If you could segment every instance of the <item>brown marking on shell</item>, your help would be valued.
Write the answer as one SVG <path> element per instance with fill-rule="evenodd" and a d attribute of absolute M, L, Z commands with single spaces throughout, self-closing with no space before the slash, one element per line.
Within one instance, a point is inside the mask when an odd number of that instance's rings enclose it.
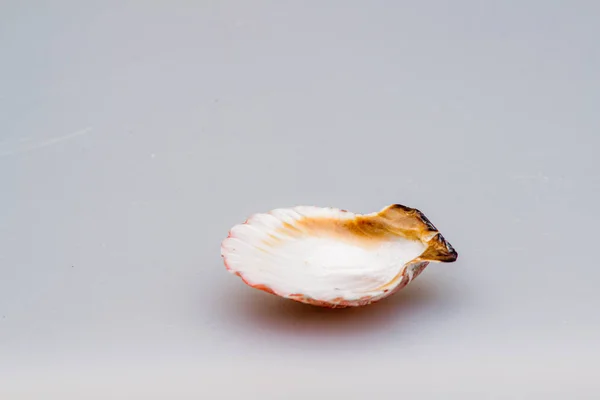
<path fill-rule="evenodd" d="M 324 217 L 305 217 L 299 220 L 293 225 L 286 223 L 275 232 L 279 235 L 278 241 L 269 240 L 269 244 L 275 244 L 283 238 L 287 236 L 295 237 L 308 236 L 329 237 L 363 246 L 374 245 L 378 244 L 394 235 L 381 220 L 366 216 L 357 216 L 356 218 L 347 220 L 341 220 L 336 218 Z"/>
<path fill-rule="evenodd" d="M 438 233 L 428 242 L 428 246 L 426 249 L 419 257 L 420 260 L 429 260 L 443 262 L 452 262 L 457 261 L 458 255 L 454 248 L 446 241 L 440 233 Z"/>
<path fill-rule="evenodd" d="M 305 217 L 299 220 L 295 224 L 285 223 L 277 231 L 278 236 L 270 234 L 268 245 L 275 245 L 280 242 L 286 237 L 315 236 L 326 236 L 363 246 L 375 246 L 384 241 L 397 237 L 419 241 L 428 246 L 418 259 L 422 261 L 454 262 L 458 255 L 452 247 L 443 237 L 425 215 L 419 210 L 398 204 L 394 204 L 384 208 L 378 213 L 366 215 L 358 215 L 352 219 L 339 219 L 331 217 Z"/>
<path fill-rule="evenodd" d="M 395 204 L 385 208 L 376 214 L 376 218 L 380 218 L 385 221 L 389 229 L 400 236 L 413 240 L 421 240 L 437 231 L 430 221 L 425 217 L 423 213 L 416 209 L 410 208 L 399 204 Z"/>
<path fill-rule="evenodd" d="M 368 240 L 375 240 L 377 241 L 384 240 L 393 236 L 393 232 L 390 229 L 389 225 L 384 221 L 376 216 L 358 216 L 353 220 L 345 221 L 344 228 L 352 234 Z"/>

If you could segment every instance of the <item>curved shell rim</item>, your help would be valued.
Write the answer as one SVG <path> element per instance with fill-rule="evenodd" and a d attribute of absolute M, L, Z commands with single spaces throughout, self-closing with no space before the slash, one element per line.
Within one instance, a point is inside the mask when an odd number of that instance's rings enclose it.
<path fill-rule="evenodd" d="M 232 232 L 237 226 L 249 224 L 255 216 L 270 214 L 278 210 L 294 210 L 305 206 L 280 207 L 266 212 L 260 212 L 252 214 L 242 223 L 234 225 L 228 232 L 228 236 L 221 242 L 221 254 L 226 270 L 239 277 L 247 286 L 284 298 L 307 304 L 330 308 L 341 308 L 362 306 L 374 303 L 394 294 L 420 275 L 430 262 L 455 262 L 459 254 L 445 239 L 429 219 L 420 210 L 399 204 L 392 204 L 376 212 L 365 214 L 356 213 L 343 209 L 331 207 L 308 206 L 314 208 L 330 210 L 351 214 L 354 218 L 361 217 L 371 217 L 381 215 L 392 209 L 397 209 L 418 219 L 426 228 L 426 234 L 429 239 L 428 245 L 421 255 L 403 264 L 395 278 L 387 284 L 387 288 L 377 295 L 367 295 L 357 300 L 340 298 L 331 300 L 318 299 L 307 297 L 302 294 L 292 295 L 286 295 L 273 288 L 259 282 L 252 282 L 240 271 L 232 269 L 228 262 L 223 246 L 226 240 L 232 237 Z M 447 254 L 439 255 L 440 249 L 445 249 Z M 410 266 L 417 273 L 408 273 Z"/>

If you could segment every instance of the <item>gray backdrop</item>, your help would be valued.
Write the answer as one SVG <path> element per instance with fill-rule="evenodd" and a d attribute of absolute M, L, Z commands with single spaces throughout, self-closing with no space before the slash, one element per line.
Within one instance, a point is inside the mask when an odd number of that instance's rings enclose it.
<path fill-rule="evenodd" d="M 600 99 L 599 3 L 591 1 L 127 1 L 4 1 L 0 3 L 0 391 L 2 399 L 398 399 L 466 399 L 599 398 L 600 325 L 597 248 Z M 395 202 L 421 209 L 460 252 L 455 264 L 431 265 L 412 285 L 385 302 L 361 309 L 324 311 L 250 289 L 224 269 L 219 247 L 229 228 L 256 212 L 297 205 L 333 206 L 367 214 Z"/>

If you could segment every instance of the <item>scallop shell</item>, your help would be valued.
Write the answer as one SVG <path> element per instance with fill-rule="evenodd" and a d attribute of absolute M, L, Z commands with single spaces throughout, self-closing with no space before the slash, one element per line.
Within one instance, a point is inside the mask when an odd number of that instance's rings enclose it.
<path fill-rule="evenodd" d="M 456 261 L 458 254 L 420 210 L 395 204 L 371 214 L 357 214 L 336 208 L 305 206 L 275 209 L 267 213 L 255 214 L 244 223 L 234 226 L 220 248 L 226 269 L 238 276 L 248 285 L 254 288 L 289 299 L 313 305 L 332 308 L 357 307 L 376 302 L 397 292 L 419 276 L 430 262 L 440 262 L 447 263 Z"/>

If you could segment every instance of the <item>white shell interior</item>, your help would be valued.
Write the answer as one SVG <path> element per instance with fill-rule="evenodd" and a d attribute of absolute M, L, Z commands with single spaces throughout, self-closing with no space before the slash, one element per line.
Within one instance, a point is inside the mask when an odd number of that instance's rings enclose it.
<path fill-rule="evenodd" d="M 231 272 L 240 272 L 251 285 L 264 284 L 283 296 L 294 294 L 303 294 L 314 299 L 329 300 L 341 297 L 348 300 L 355 300 L 367 295 L 374 296 L 383 292 L 377 289 L 388 283 L 404 268 L 405 264 L 417 257 L 427 248 L 423 243 L 400 238 L 382 242 L 376 247 L 349 243 L 330 237 L 309 236 L 297 238 L 282 236 L 276 245 L 267 246 L 264 241 L 286 222 L 291 224 L 305 217 L 325 216 L 344 219 L 354 218 L 355 214 L 335 209 L 311 207 L 296 207 L 288 209 L 278 209 L 265 214 L 258 214 L 249 219 L 245 224 L 237 225 L 231 230 L 230 235 L 222 244 L 222 253 Z"/>

